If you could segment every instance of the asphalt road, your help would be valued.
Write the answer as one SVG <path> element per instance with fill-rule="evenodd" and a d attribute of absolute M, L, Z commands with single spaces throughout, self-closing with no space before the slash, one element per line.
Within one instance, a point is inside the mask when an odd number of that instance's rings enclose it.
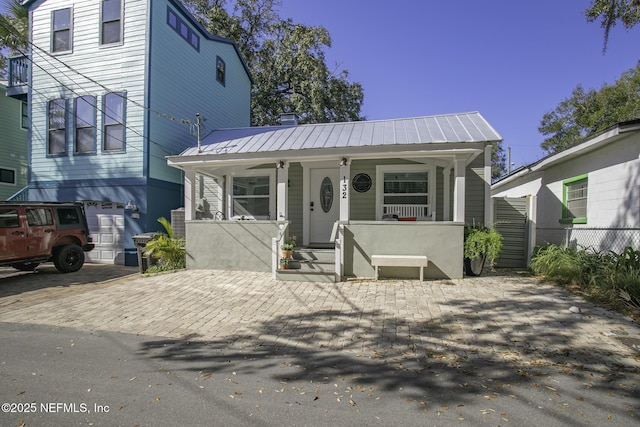
<path fill-rule="evenodd" d="M 11 323 L 2 323 L 0 327 L 0 399 L 3 405 L 0 420 L 1 426 L 277 426 L 393 425 L 414 426 L 493 425 L 534 426 L 623 426 L 638 425 L 638 403 L 640 375 L 637 371 L 599 372 L 574 366 L 524 366 L 490 363 L 485 360 L 460 360 L 412 358 L 410 353 L 394 360 L 379 357 L 328 351 L 321 355 L 302 351 L 285 353 L 273 348 L 241 348 L 232 343 L 196 341 Z"/>

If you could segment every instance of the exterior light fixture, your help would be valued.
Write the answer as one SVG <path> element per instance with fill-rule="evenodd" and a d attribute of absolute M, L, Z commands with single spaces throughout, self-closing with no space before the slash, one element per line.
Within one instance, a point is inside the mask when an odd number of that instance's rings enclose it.
<path fill-rule="evenodd" d="M 348 162 L 347 158 L 343 157 L 340 162 L 340 166 L 346 166 Z"/>
<path fill-rule="evenodd" d="M 138 205 L 133 204 L 131 200 L 130 199 L 124 207 L 125 210 L 129 210 L 134 212 L 138 212 L 139 210 L 140 209 L 136 206 Z"/>
<path fill-rule="evenodd" d="M 276 167 L 279 169 L 283 169 L 285 165 L 284 161 L 281 160 L 277 162 Z"/>

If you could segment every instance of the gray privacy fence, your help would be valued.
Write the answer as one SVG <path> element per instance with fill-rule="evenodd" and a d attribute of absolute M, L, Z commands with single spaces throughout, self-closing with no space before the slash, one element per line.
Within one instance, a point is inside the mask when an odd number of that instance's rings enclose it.
<path fill-rule="evenodd" d="M 581 227 L 568 227 L 564 228 L 538 228 L 537 242 L 539 246 L 549 243 L 561 245 L 574 248 L 590 248 L 596 251 L 601 252 L 613 251 L 619 254 L 624 251 L 625 247 L 629 246 L 636 250 L 640 250 L 640 228 L 625 228 Z"/>

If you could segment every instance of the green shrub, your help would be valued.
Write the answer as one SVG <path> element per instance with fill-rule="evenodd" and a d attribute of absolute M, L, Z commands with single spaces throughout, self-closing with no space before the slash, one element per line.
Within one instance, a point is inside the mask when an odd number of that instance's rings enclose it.
<path fill-rule="evenodd" d="M 494 228 L 490 228 L 481 226 L 467 226 L 464 232 L 464 257 L 471 259 L 481 258 L 484 254 L 492 268 L 503 250 L 503 240 L 501 234 L 497 232 Z"/>
<path fill-rule="evenodd" d="M 162 217 L 157 220 L 166 229 L 166 234 L 159 234 L 146 244 L 145 249 L 148 256 L 157 258 L 159 261 L 156 265 L 150 266 L 147 272 L 152 273 L 156 272 L 176 270 L 185 268 L 186 264 L 185 257 L 185 239 L 181 237 L 179 238 L 174 237 L 172 226 L 166 218 Z"/>

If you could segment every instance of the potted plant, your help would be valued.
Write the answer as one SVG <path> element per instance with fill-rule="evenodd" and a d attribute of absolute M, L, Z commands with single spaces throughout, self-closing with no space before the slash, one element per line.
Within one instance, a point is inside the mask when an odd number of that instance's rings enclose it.
<path fill-rule="evenodd" d="M 287 260 L 291 259 L 293 254 L 293 250 L 295 246 L 295 236 L 290 236 L 281 247 L 282 253 L 282 257 Z"/>
<path fill-rule="evenodd" d="M 503 247 L 501 234 L 491 227 L 477 226 L 466 226 L 464 234 L 464 261 L 465 273 L 469 276 L 477 276 L 481 274 L 485 261 L 488 261 L 491 269 L 494 268 L 495 262 L 502 252 Z"/>
<path fill-rule="evenodd" d="M 280 268 L 281 270 L 288 269 L 289 259 L 287 258 L 281 258 L 279 264 L 280 264 Z"/>

